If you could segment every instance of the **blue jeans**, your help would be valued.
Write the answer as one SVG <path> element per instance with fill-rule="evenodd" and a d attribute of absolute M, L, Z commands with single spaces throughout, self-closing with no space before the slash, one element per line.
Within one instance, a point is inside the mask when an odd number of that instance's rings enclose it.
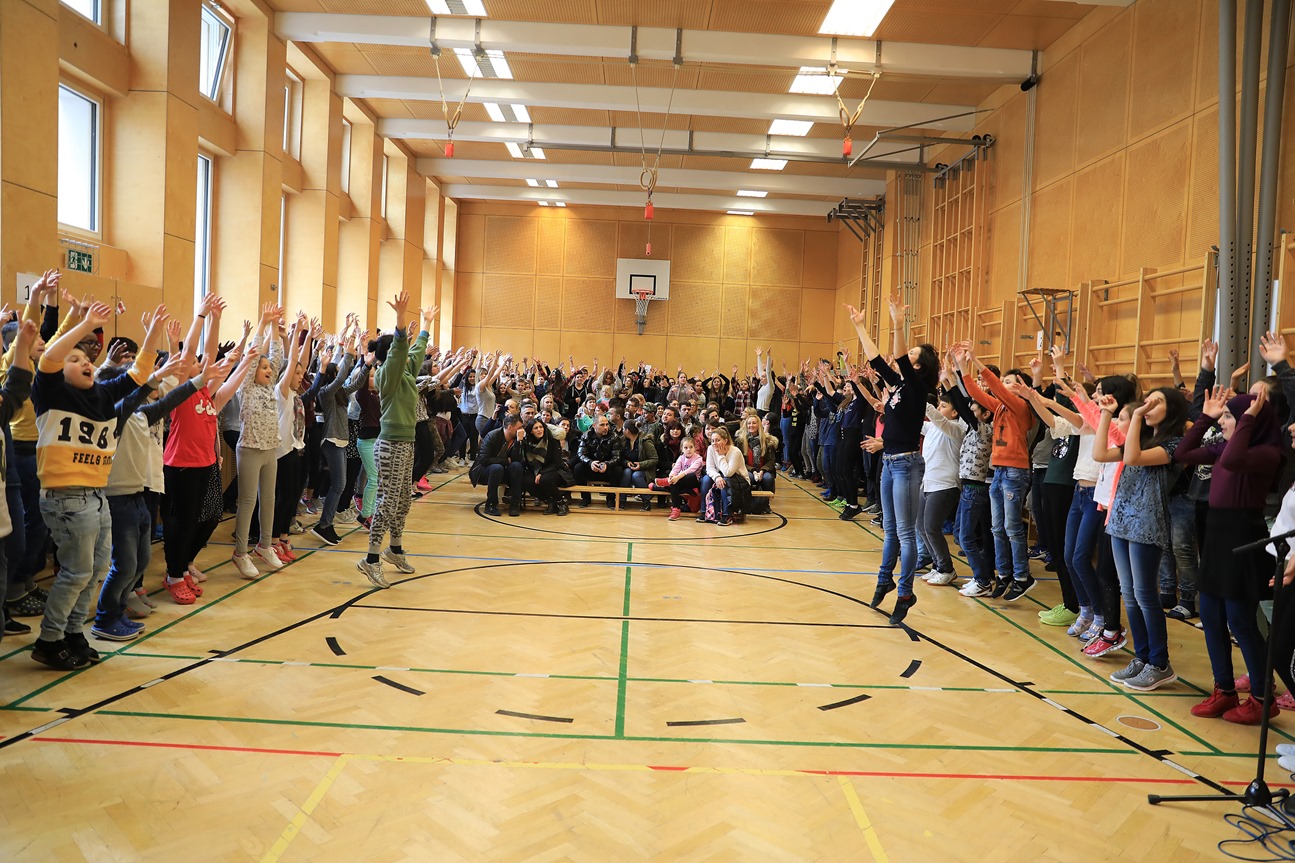
<path fill-rule="evenodd" d="M 30 449 L 15 446 L 24 509 L 25 524 L 21 525 L 15 523 L 14 530 L 25 529 L 25 551 L 20 561 L 11 560 L 10 565 L 18 567 L 18 576 L 28 591 L 35 586 L 35 577 L 45 566 L 45 546 L 50 532 L 41 514 L 40 501 L 41 486 L 37 475 L 37 461 L 34 446 Z"/>
<path fill-rule="evenodd" d="M 40 628 L 40 639 L 46 641 L 60 641 L 66 632 L 82 633 L 95 592 L 97 577 L 108 570 L 111 553 L 111 517 L 109 505 L 102 489 L 44 489 L 39 501 L 40 513 L 59 549 L 60 569 L 49 589 L 49 594 Z"/>
<path fill-rule="evenodd" d="M 345 486 L 346 474 L 345 446 L 340 447 L 330 441 L 326 440 L 321 443 L 321 454 L 328 467 L 330 478 L 329 490 L 326 495 L 318 523 L 319 527 L 331 526 L 334 522 Z"/>
<path fill-rule="evenodd" d="M 1120 589 L 1137 658 L 1159 668 L 1167 668 L 1169 664 L 1166 618 L 1160 603 L 1158 589 L 1158 570 L 1162 551 L 1158 546 L 1126 540 L 1112 536 L 1110 540 L 1113 560 L 1119 577 Z"/>
<path fill-rule="evenodd" d="M 791 417 L 785 417 L 780 419 L 780 429 L 782 436 L 781 444 L 782 454 L 782 463 L 790 465 L 793 461 L 793 455 L 791 447 L 792 439 L 792 431 L 793 423 Z"/>
<path fill-rule="evenodd" d="M 884 535 L 882 560 L 878 576 L 878 584 L 893 583 L 896 563 L 900 565 L 898 592 L 900 597 L 912 596 L 917 557 L 917 521 L 921 499 L 921 487 L 924 471 L 924 460 L 919 452 L 883 456 L 881 487 Z"/>
<path fill-rule="evenodd" d="M 987 587 L 994 579 L 994 571 L 988 552 L 983 546 L 980 539 L 984 524 L 990 517 L 989 491 L 987 485 L 973 485 L 968 483 L 963 485 L 957 512 L 957 539 L 977 583 Z"/>
<path fill-rule="evenodd" d="M 731 502 L 731 486 L 726 482 L 723 489 L 716 487 L 714 479 L 707 474 L 701 478 L 700 495 L 701 507 L 704 515 L 706 502 L 709 496 L 713 495 L 711 499 L 713 509 L 717 518 L 722 519 L 728 516 Z"/>
<path fill-rule="evenodd" d="M 1250 676 L 1252 697 L 1263 699 L 1268 683 L 1263 674 L 1266 656 L 1266 645 L 1257 625 L 1258 607 L 1254 601 L 1218 597 L 1206 592 L 1198 593 L 1200 617 L 1216 687 L 1231 689 L 1235 684 L 1232 648 L 1229 631 L 1236 640 Z"/>
<path fill-rule="evenodd" d="M 1159 570 L 1160 593 L 1167 597 L 1177 595 L 1182 602 L 1195 603 L 1197 577 L 1199 570 L 1199 555 L 1197 547 L 1196 516 L 1196 503 L 1183 495 L 1174 495 L 1168 499 L 1168 513 L 1172 554 L 1163 555 Z"/>
<path fill-rule="evenodd" d="M 1010 576 L 1017 580 L 1024 581 L 1029 577 L 1029 563 L 1026 531 L 1022 516 L 1027 491 L 1031 488 L 1031 470 L 1009 467 L 996 467 L 989 492 L 993 532 L 995 540 L 995 562 L 1000 577 Z"/>
<path fill-rule="evenodd" d="M 1100 610 L 1099 598 L 1101 593 L 1093 562 L 1099 536 L 1103 526 L 1103 515 L 1098 509 L 1094 499 L 1095 487 L 1076 485 L 1073 499 L 1066 521 L 1066 532 L 1064 546 L 1064 556 L 1081 608 L 1087 605 Z"/>
<path fill-rule="evenodd" d="M 143 492 L 136 494 L 111 496 L 107 498 L 111 519 L 112 548 L 110 569 L 100 592 L 96 622 L 100 626 L 108 626 L 120 618 L 126 610 L 126 601 L 151 561 L 151 543 L 152 523 Z"/>

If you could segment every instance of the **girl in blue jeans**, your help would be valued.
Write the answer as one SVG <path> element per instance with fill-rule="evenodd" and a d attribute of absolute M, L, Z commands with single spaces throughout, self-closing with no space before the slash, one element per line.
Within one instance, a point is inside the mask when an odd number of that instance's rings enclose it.
<path fill-rule="evenodd" d="M 884 534 L 883 557 L 871 606 L 877 608 L 888 593 L 899 588 L 896 604 L 890 618 L 891 625 L 899 626 L 916 601 L 913 587 L 918 551 L 916 522 L 919 508 L 924 464 L 921 453 L 921 434 L 928 403 L 938 388 L 939 358 L 932 346 L 925 344 L 909 349 L 905 337 L 905 320 L 908 308 L 893 296 L 889 303 L 892 325 L 892 348 L 898 368 L 893 368 L 884 361 L 866 326 L 866 315 L 846 305 L 870 364 L 891 391 L 885 402 L 882 439 L 869 437 L 862 444 L 871 452 L 883 452 L 881 486 Z M 897 586 L 893 576 L 897 558 L 900 565 L 900 576 Z"/>
<path fill-rule="evenodd" d="M 1122 670 L 1111 675 L 1109 679 L 1136 691 L 1150 691 L 1178 680 L 1169 659 L 1165 614 L 1159 599 L 1158 572 L 1162 549 L 1169 547 L 1168 492 L 1174 478 L 1172 461 L 1185 427 L 1189 406 L 1186 397 L 1176 388 L 1162 387 L 1150 392 L 1142 403 L 1133 409 L 1123 451 L 1124 468 L 1115 491 L 1107 528 L 1111 541 L 1111 547 L 1136 657 Z M 1104 440 L 1116 403 L 1115 397 L 1103 395 L 1098 403 L 1102 413 L 1096 436 Z"/>

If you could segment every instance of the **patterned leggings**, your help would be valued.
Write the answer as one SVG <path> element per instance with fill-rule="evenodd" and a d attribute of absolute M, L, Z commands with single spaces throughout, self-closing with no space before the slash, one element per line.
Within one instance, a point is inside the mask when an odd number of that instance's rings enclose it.
<path fill-rule="evenodd" d="M 377 467 L 377 498 L 369 536 L 369 552 L 375 554 L 381 550 L 384 537 L 389 532 L 391 545 L 399 547 L 411 502 L 414 441 L 395 441 L 379 438 L 373 450 Z"/>

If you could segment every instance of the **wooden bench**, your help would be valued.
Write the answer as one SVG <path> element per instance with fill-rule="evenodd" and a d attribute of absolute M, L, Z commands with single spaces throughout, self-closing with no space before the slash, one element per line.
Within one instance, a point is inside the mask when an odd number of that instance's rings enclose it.
<path fill-rule="evenodd" d="M 574 494 L 580 493 L 613 495 L 615 502 L 614 511 L 622 511 L 622 500 L 624 496 L 661 496 L 668 497 L 671 492 L 653 489 L 614 486 L 608 485 L 573 485 L 559 490 Z M 755 490 L 751 492 L 751 497 L 771 498 L 775 495 L 773 491 Z"/>

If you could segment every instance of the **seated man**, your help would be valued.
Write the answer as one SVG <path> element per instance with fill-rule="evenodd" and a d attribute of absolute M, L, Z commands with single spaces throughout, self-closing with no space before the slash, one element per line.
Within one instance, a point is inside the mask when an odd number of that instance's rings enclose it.
<path fill-rule="evenodd" d="M 523 469 L 517 438 L 522 424 L 519 415 L 505 414 L 501 427 L 489 432 L 479 447 L 477 457 L 469 473 L 472 484 L 476 486 L 484 482 L 487 486 L 487 497 L 484 511 L 488 515 L 497 516 L 501 514 L 498 505 L 498 490 L 501 483 L 519 492 L 514 497 L 519 499 Z"/>
<path fill-rule="evenodd" d="M 606 415 L 600 415 L 581 439 L 573 472 L 578 485 L 586 485 L 592 482 L 606 482 L 614 487 L 620 481 L 624 443 L 621 434 L 613 429 Z M 588 492 L 583 492 L 579 506 L 588 507 L 592 499 Z M 606 499 L 608 508 L 615 508 L 615 497 L 608 494 Z"/>

